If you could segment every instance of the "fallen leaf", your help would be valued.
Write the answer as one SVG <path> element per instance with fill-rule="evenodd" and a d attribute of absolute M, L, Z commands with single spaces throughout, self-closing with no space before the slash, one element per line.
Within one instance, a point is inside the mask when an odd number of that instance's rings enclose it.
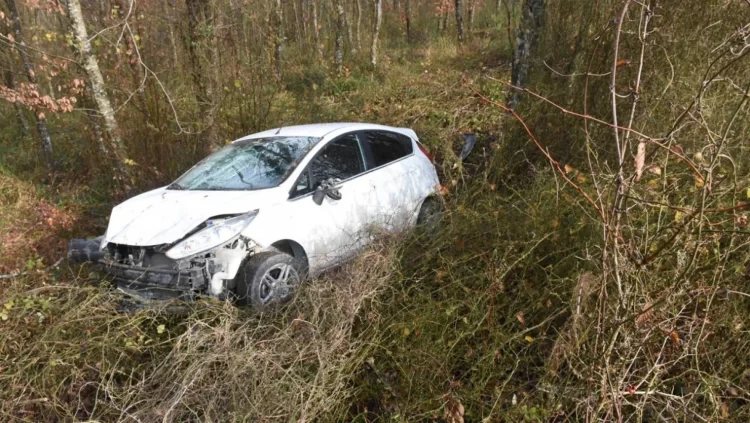
<path fill-rule="evenodd" d="M 525 325 L 525 320 L 523 312 L 519 312 L 515 314 L 515 316 L 519 322 L 523 325 Z"/>
<path fill-rule="evenodd" d="M 534 338 L 530 336 L 527 335 L 524 339 L 529 343 L 533 343 L 534 342 Z"/>
<path fill-rule="evenodd" d="M 641 180 L 645 164 L 646 146 L 645 142 L 639 142 L 637 149 L 637 153 L 635 158 L 635 162 L 636 182 L 638 182 Z"/>
<path fill-rule="evenodd" d="M 164 333 L 166 329 L 164 324 L 162 324 L 157 326 L 157 333 L 160 334 Z"/>
<path fill-rule="evenodd" d="M 661 175 L 662 172 L 660 167 L 658 165 L 654 164 L 653 164 L 649 166 L 648 166 L 646 170 L 653 174 L 657 175 L 657 176 Z"/>
<path fill-rule="evenodd" d="M 678 333 L 675 331 L 671 331 L 669 335 L 671 339 L 675 345 L 679 345 L 680 341 Z"/>

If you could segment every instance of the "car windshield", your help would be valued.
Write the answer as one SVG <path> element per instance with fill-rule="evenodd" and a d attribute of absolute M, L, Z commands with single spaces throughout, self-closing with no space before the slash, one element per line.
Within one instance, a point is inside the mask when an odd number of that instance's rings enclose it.
<path fill-rule="evenodd" d="M 272 137 L 266 138 L 237 141 L 208 156 L 192 168 L 167 188 L 174 190 L 257 190 L 275 187 L 282 183 L 304 156 L 321 138 L 312 137 Z"/>

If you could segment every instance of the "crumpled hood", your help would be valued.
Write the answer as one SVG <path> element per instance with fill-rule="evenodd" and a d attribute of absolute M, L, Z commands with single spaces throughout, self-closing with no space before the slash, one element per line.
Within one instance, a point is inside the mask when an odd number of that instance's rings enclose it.
<path fill-rule="evenodd" d="M 150 246 L 173 243 L 179 240 L 196 227 L 210 218 L 221 215 L 245 213 L 269 205 L 278 200 L 278 189 L 270 189 L 255 191 L 183 191 L 160 188 L 134 197 L 113 208 L 107 231 L 107 242 L 136 246 Z"/>

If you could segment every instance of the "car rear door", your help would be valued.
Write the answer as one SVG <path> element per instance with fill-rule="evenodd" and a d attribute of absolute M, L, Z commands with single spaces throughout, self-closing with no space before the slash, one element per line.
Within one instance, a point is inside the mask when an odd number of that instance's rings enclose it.
<path fill-rule="evenodd" d="M 372 197 L 375 204 L 371 209 L 372 214 L 371 221 L 377 225 L 391 231 L 400 231 L 408 228 L 424 196 L 422 184 L 423 177 L 419 174 L 420 168 L 410 163 L 415 159 L 413 143 L 410 137 L 396 132 L 381 130 L 360 131 L 360 137 L 363 144 L 371 178 L 373 192 Z"/>

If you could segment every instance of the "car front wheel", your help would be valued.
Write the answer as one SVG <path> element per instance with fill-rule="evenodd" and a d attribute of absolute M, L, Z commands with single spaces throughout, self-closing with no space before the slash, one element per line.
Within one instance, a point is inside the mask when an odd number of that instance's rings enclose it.
<path fill-rule="evenodd" d="M 258 309 L 262 309 L 275 304 L 290 300 L 302 281 L 301 263 L 295 257 L 277 250 L 273 250 L 259 253 L 249 258 L 240 270 L 238 275 L 236 287 L 237 303 L 243 305 L 249 304 Z"/>

